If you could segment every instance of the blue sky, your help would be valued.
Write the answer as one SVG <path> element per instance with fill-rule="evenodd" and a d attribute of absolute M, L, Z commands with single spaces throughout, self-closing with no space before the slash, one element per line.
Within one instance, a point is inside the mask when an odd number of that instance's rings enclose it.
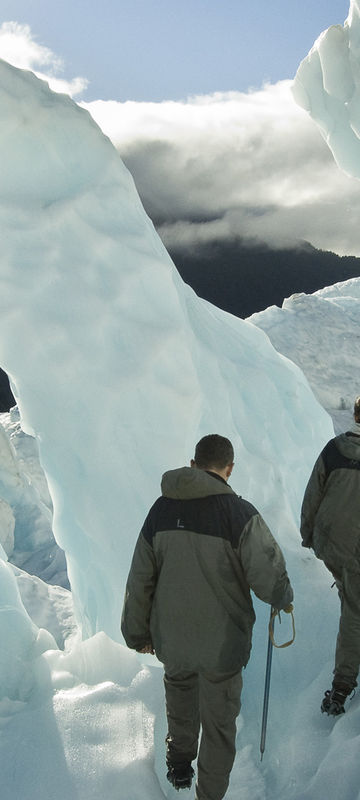
<path fill-rule="evenodd" d="M 10 20 L 29 25 L 33 36 L 38 43 L 51 49 L 64 63 L 64 77 L 83 76 L 89 80 L 88 90 L 82 94 L 84 100 L 106 99 L 147 101 L 178 100 L 190 95 L 261 87 L 264 81 L 274 82 L 294 76 L 299 62 L 306 54 L 321 31 L 333 24 L 343 23 L 348 14 L 349 0 L 257 0 L 245 3 L 240 0 L 100 0 L 2 0 L 0 24 Z"/>

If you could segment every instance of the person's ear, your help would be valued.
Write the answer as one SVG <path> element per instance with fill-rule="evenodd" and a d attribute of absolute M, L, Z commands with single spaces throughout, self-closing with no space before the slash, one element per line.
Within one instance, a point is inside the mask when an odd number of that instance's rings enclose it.
<path fill-rule="evenodd" d="M 192 468 L 196 467 L 196 463 L 195 463 L 194 459 L 191 459 L 190 463 L 190 467 Z"/>
<path fill-rule="evenodd" d="M 231 473 L 232 473 L 234 465 L 234 463 L 230 464 L 226 467 L 226 473 L 227 477 L 230 477 Z"/>

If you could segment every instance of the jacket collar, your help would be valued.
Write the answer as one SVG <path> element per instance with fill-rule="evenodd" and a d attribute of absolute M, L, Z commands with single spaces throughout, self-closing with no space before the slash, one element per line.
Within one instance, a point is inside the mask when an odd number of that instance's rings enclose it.
<path fill-rule="evenodd" d="M 183 468 L 168 471 L 163 475 L 161 483 L 161 488 L 163 496 L 174 499 L 193 499 L 215 495 L 226 494 L 235 494 L 225 480 L 215 473 L 192 467 L 181 467 Z"/>

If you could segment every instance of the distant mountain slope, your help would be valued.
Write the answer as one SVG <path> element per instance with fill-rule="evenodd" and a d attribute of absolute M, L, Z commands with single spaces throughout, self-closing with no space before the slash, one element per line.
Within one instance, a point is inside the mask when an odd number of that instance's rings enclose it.
<path fill-rule="evenodd" d="M 302 292 L 308 294 L 341 281 L 360 276 L 360 258 L 346 256 L 342 257 L 330 252 L 317 250 L 308 243 L 300 243 L 298 249 L 273 250 L 265 245 L 248 246 L 239 239 L 231 241 L 216 241 L 212 243 L 198 244 L 192 248 L 170 247 L 169 252 L 183 280 L 191 286 L 198 295 L 226 311 L 243 318 L 274 305 L 281 306 L 284 299 L 295 293 Z"/>

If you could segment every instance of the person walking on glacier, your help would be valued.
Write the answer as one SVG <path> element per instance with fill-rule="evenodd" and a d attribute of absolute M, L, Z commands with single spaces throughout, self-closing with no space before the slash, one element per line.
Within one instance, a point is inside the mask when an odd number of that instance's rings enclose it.
<path fill-rule="evenodd" d="M 253 626 L 255 618 L 250 591 L 277 609 L 289 609 L 293 596 L 282 552 L 258 511 L 248 502 L 235 494 L 228 484 L 234 462 L 233 446 L 227 438 L 212 433 L 198 441 L 191 466 L 165 472 L 162 481 L 162 494 L 151 508 L 138 538 L 127 582 L 122 619 L 122 632 L 128 646 L 142 653 L 155 653 L 163 664 L 168 732 L 166 744 L 167 778 L 176 789 L 190 788 L 193 775 L 192 761 L 198 756 L 195 800 L 222 800 L 227 788 L 235 754 L 236 718 L 239 712 L 243 668 L 249 659 Z M 202 732 L 198 754 L 200 724 Z"/>
<path fill-rule="evenodd" d="M 321 706 L 322 711 L 335 716 L 345 712 L 344 703 L 356 686 L 360 662 L 360 395 L 354 402 L 354 425 L 350 430 L 330 440 L 323 449 L 315 464 L 304 494 L 301 515 L 301 534 L 304 547 L 312 548 L 318 558 L 322 560 L 334 577 L 340 598 L 341 614 L 336 646 L 332 688 L 326 691 Z"/>

